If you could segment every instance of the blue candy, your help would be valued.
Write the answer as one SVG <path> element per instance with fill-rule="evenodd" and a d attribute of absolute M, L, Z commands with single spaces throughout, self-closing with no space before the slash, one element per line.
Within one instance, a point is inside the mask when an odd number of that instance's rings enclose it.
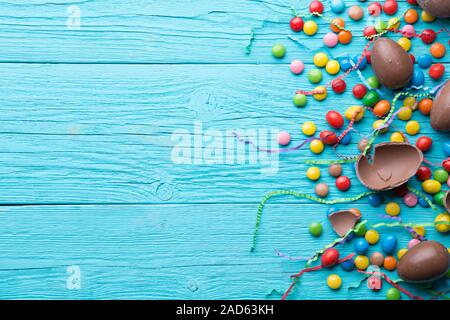
<path fill-rule="evenodd" d="M 387 254 L 392 254 L 395 250 L 397 246 L 397 241 L 398 243 L 397 237 L 391 234 L 386 234 L 382 236 L 380 241 L 380 245 L 383 251 Z"/>
<path fill-rule="evenodd" d="M 371 206 L 376 207 L 380 206 L 383 202 L 383 197 L 378 193 L 374 194 L 372 194 L 368 196 L 368 202 Z"/>
<path fill-rule="evenodd" d="M 358 254 L 362 254 L 366 253 L 369 248 L 370 245 L 369 244 L 364 238 L 360 238 L 358 239 L 357 239 L 354 245 L 355 250 Z"/>
<path fill-rule="evenodd" d="M 425 69 L 429 68 L 430 67 L 432 63 L 432 59 L 431 55 L 427 54 L 425 54 L 420 56 L 419 56 L 417 60 L 417 64 L 418 64 L 420 68 Z"/>
<path fill-rule="evenodd" d="M 352 64 L 350 63 L 350 59 L 346 57 L 342 58 L 339 58 L 338 60 L 342 70 L 345 71 L 347 71 L 352 68 Z"/>
<path fill-rule="evenodd" d="M 363 70 L 366 69 L 368 62 L 367 63 L 367 59 L 364 55 L 364 57 L 361 61 L 358 67 L 359 70 Z M 352 60 L 355 65 L 357 64 L 360 58 L 360 57 L 361 56 L 358 55 L 354 56 Z"/>
<path fill-rule="evenodd" d="M 418 203 L 421 207 L 426 208 L 430 207 L 429 206 L 429 205 L 423 198 L 419 197 L 418 198 Z"/>
<path fill-rule="evenodd" d="M 352 139 L 351 133 L 349 131 L 342 139 L 340 142 L 340 144 L 345 145 L 347 145 L 351 143 Z"/>
<path fill-rule="evenodd" d="M 343 270 L 346 271 L 351 271 L 355 268 L 355 264 L 353 259 L 350 259 L 345 261 L 340 264 Z"/>
<path fill-rule="evenodd" d="M 411 85 L 416 86 L 418 87 L 423 85 L 425 80 L 425 77 L 423 71 L 419 68 L 415 66 L 414 69 L 413 76 L 410 83 Z"/>
<path fill-rule="evenodd" d="M 335 13 L 341 13 L 345 10 L 346 6 L 344 1 L 342 0 L 332 0 L 331 3 L 331 10 Z"/>
<path fill-rule="evenodd" d="M 450 140 L 447 140 L 442 143 L 442 149 L 445 155 L 448 157 L 450 156 Z"/>

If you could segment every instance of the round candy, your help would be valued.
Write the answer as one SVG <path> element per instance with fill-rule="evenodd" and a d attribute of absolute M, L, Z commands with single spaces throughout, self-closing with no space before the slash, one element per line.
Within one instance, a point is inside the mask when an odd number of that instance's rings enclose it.
<path fill-rule="evenodd" d="M 291 140 L 290 134 L 288 132 L 284 131 L 283 131 L 278 134 L 278 143 L 283 146 L 285 146 L 289 144 Z"/>
<path fill-rule="evenodd" d="M 402 38 L 400 38 L 397 42 L 404 50 L 408 52 L 411 48 L 412 44 L 410 40 L 408 38 L 404 37 Z"/>
<path fill-rule="evenodd" d="M 406 249 L 400 249 L 397 254 L 397 258 L 400 260 L 408 250 Z"/>
<path fill-rule="evenodd" d="M 333 32 L 338 33 L 345 28 L 345 23 L 343 19 L 341 18 L 336 18 L 332 20 L 330 24 L 330 28 Z"/>
<path fill-rule="evenodd" d="M 368 244 L 372 245 L 376 244 L 379 240 L 380 236 L 378 232 L 375 230 L 368 230 L 365 235 L 365 238 Z"/>
<path fill-rule="evenodd" d="M 344 119 L 340 113 L 336 111 L 332 110 L 326 113 L 326 119 L 329 125 L 336 129 L 340 129 L 344 124 Z M 450 149 L 450 145 L 449 143 L 449 147 Z"/>
<path fill-rule="evenodd" d="M 311 2 L 309 8 L 310 12 L 314 14 L 322 14 L 324 10 L 324 6 L 322 2 L 320 1 L 315 0 Z"/>
<path fill-rule="evenodd" d="M 330 60 L 326 65 L 326 70 L 330 75 L 334 75 L 338 73 L 340 70 L 340 65 L 338 61 L 336 60 Z M 344 80 L 338 79 L 339 80 L 343 81 Z"/>
<path fill-rule="evenodd" d="M 302 73 L 304 69 L 304 63 L 302 61 L 298 60 L 293 60 L 290 65 L 290 69 L 292 73 L 298 75 Z"/>
<path fill-rule="evenodd" d="M 435 222 L 435 228 L 438 232 L 443 233 L 450 231 L 450 215 L 446 213 L 445 213 L 437 216 L 434 222 Z"/>
<path fill-rule="evenodd" d="M 386 293 L 386 299 L 389 300 L 400 300 L 401 298 L 401 294 L 399 290 L 395 288 L 390 288 Z"/>
<path fill-rule="evenodd" d="M 336 274 L 331 274 L 333 275 L 329 275 L 327 279 L 327 284 L 331 289 L 336 290 L 340 288 L 342 284 L 342 279 Z"/>
<path fill-rule="evenodd" d="M 417 227 L 413 227 L 414 232 L 418 235 L 422 237 L 426 236 L 425 235 L 425 231 L 426 232 L 425 228 L 421 226 L 415 226 Z"/>
<path fill-rule="evenodd" d="M 365 86 L 361 84 L 358 84 L 353 87 L 352 92 L 356 99 L 361 99 L 366 95 L 367 91 L 366 87 Z"/>
<path fill-rule="evenodd" d="M 407 121 L 411 119 L 412 117 L 412 109 L 408 107 L 403 107 L 399 110 L 398 117 L 399 119 L 405 121 Z"/>
<path fill-rule="evenodd" d="M 416 174 L 416 178 L 420 181 L 424 181 L 430 179 L 432 174 L 431 170 L 430 168 L 425 166 L 420 166 Z"/>
<path fill-rule="evenodd" d="M 376 193 L 368 196 L 368 201 L 371 206 L 376 207 L 380 206 L 383 202 L 383 198 L 381 194 L 377 193 Z"/>
<path fill-rule="evenodd" d="M 394 0 L 386 0 L 383 6 L 383 10 L 386 14 L 390 15 L 394 15 L 398 10 L 398 5 L 396 1 Z"/>
<path fill-rule="evenodd" d="M 304 107 L 307 103 L 307 99 L 306 95 L 302 94 L 296 94 L 293 99 L 294 105 L 298 107 Z"/>
<path fill-rule="evenodd" d="M 372 16 L 376 17 L 380 16 L 382 11 L 382 7 L 380 3 L 376 2 L 372 3 L 368 6 L 368 11 L 370 16 Z"/>
<path fill-rule="evenodd" d="M 324 36 L 323 41 L 326 46 L 331 48 L 335 47 L 338 43 L 338 37 L 335 33 L 331 32 L 329 32 Z"/>
<path fill-rule="evenodd" d="M 366 224 L 361 222 L 355 226 L 355 234 L 358 236 L 363 237 L 367 231 Z"/>
<path fill-rule="evenodd" d="M 374 76 L 372 76 L 367 79 L 367 83 L 371 89 L 377 89 L 379 87 L 379 83 L 378 79 Z"/>
<path fill-rule="evenodd" d="M 438 182 L 443 183 L 447 182 L 448 178 L 449 178 L 449 174 L 446 170 L 442 169 L 436 169 L 434 172 L 433 176 L 435 180 L 440 181 Z"/>
<path fill-rule="evenodd" d="M 442 43 L 436 42 L 430 47 L 430 52 L 432 56 L 436 58 L 440 58 L 444 57 L 446 52 L 446 48 Z"/>
<path fill-rule="evenodd" d="M 450 172 L 450 158 L 447 159 L 442 162 L 442 164 L 443 168 L 448 172 Z"/>
<path fill-rule="evenodd" d="M 319 86 L 315 88 L 314 91 L 318 92 L 322 92 L 321 93 L 317 93 L 313 94 L 314 99 L 318 101 L 322 101 L 322 100 L 326 99 L 327 95 L 327 90 L 325 86 Z"/>
<path fill-rule="evenodd" d="M 309 71 L 308 75 L 308 79 L 311 83 L 315 84 L 320 82 L 322 79 L 322 72 L 318 69 L 313 69 Z"/>
<path fill-rule="evenodd" d="M 414 86 L 419 87 L 423 85 L 425 81 L 425 76 L 422 70 L 419 68 L 415 66 L 413 72 L 413 76 L 410 82 L 411 85 Z"/>
<path fill-rule="evenodd" d="M 407 183 L 405 183 L 399 186 L 394 188 L 393 191 L 396 196 L 401 197 L 402 197 L 407 194 L 409 190 L 408 187 Z"/>
<path fill-rule="evenodd" d="M 342 166 L 339 164 L 331 164 L 328 170 L 330 175 L 334 177 L 338 177 L 342 175 Z"/>
<path fill-rule="evenodd" d="M 360 152 L 364 152 L 369 144 L 369 140 L 366 138 L 361 139 L 358 143 L 358 149 Z"/>
<path fill-rule="evenodd" d="M 388 27 L 389 25 L 391 30 L 392 29 L 396 31 L 397 31 L 400 26 L 400 21 L 396 18 L 390 18 L 388 21 Z"/>
<path fill-rule="evenodd" d="M 363 254 L 366 253 L 369 248 L 369 243 L 363 238 L 358 238 L 354 244 L 355 251 L 359 254 Z"/>
<path fill-rule="evenodd" d="M 310 136 L 314 135 L 316 131 L 316 125 L 311 121 L 306 121 L 302 126 L 302 131 L 305 135 Z"/>
<path fill-rule="evenodd" d="M 375 265 L 379 267 L 383 266 L 384 262 L 385 259 L 383 254 L 379 252 L 375 252 L 371 254 L 370 259 L 370 264 Z"/>
<path fill-rule="evenodd" d="M 433 141 L 432 140 L 432 139 L 426 136 L 421 136 L 423 137 L 419 137 L 416 141 L 416 145 L 421 151 L 425 152 L 431 149 Z"/>
<path fill-rule="evenodd" d="M 422 187 L 425 192 L 429 194 L 435 194 L 441 191 L 441 185 L 438 181 L 430 179 L 428 180 L 427 180 L 422 183 Z"/>
<path fill-rule="evenodd" d="M 421 40 L 426 44 L 430 44 L 434 42 L 436 39 L 437 35 L 435 31 L 431 29 L 424 29 L 420 35 Z"/>
<path fill-rule="evenodd" d="M 352 38 L 352 33 L 350 31 L 346 30 L 341 30 L 338 34 L 338 39 L 339 43 L 344 44 L 349 44 L 351 42 Z"/>
<path fill-rule="evenodd" d="M 432 62 L 432 58 L 430 55 L 426 54 L 425 54 L 418 57 L 417 62 L 420 68 L 425 69 L 429 68 L 431 66 Z"/>
<path fill-rule="evenodd" d="M 317 139 L 316 139 L 312 141 L 311 141 L 310 145 L 310 149 L 313 153 L 318 154 L 320 154 L 324 149 L 324 145 L 322 141 Z"/>
<path fill-rule="evenodd" d="M 294 32 L 298 32 L 302 31 L 304 26 L 304 22 L 302 18 L 300 17 L 294 17 L 290 22 L 290 27 Z"/>
<path fill-rule="evenodd" d="M 341 263 L 340 265 L 344 271 L 350 271 L 354 270 L 355 266 L 355 263 L 353 259 L 348 259 L 350 260 L 347 260 Z"/>
<path fill-rule="evenodd" d="M 327 145 L 334 145 L 337 143 L 338 139 L 337 135 L 333 132 L 326 130 L 320 132 L 320 139 Z"/>
<path fill-rule="evenodd" d="M 447 140 L 442 143 L 442 149 L 444 153 L 446 156 L 450 156 L 450 140 Z"/>
<path fill-rule="evenodd" d="M 338 79 L 334 79 L 331 84 L 333 91 L 339 94 L 343 93 L 346 89 L 346 83 L 344 80 L 337 78 Z M 328 68 L 328 64 L 327 67 Z M 328 69 L 326 70 L 328 71 Z"/>
<path fill-rule="evenodd" d="M 358 21 L 362 19 L 364 15 L 364 13 L 363 9 L 359 6 L 356 5 L 349 8 L 348 13 L 349 17 L 353 20 Z"/>
<path fill-rule="evenodd" d="M 444 65 L 440 63 L 436 63 L 430 67 L 429 72 L 430 77 L 437 80 L 438 79 L 442 78 L 445 72 L 445 67 Z"/>
<path fill-rule="evenodd" d="M 425 11 L 422 11 L 421 16 L 422 20 L 425 22 L 431 22 L 435 20 L 436 18 Z"/>
<path fill-rule="evenodd" d="M 331 267 L 335 265 L 338 262 L 339 258 L 339 252 L 337 249 L 333 248 L 330 248 L 325 250 L 321 257 L 321 266 L 324 267 Z"/>
<path fill-rule="evenodd" d="M 321 68 L 326 66 L 326 65 L 329 60 L 328 56 L 324 53 L 322 52 L 318 52 L 320 53 L 315 54 L 313 58 L 313 61 L 316 66 Z"/>
<path fill-rule="evenodd" d="M 331 3 L 331 10 L 335 13 L 341 13 L 345 10 L 346 6 L 344 0 L 332 0 Z"/>
<path fill-rule="evenodd" d="M 406 206 L 411 207 L 411 208 L 416 206 L 418 202 L 418 197 L 413 193 L 409 192 L 403 197 L 403 201 Z"/>
<path fill-rule="evenodd" d="M 384 121 L 380 119 L 381 120 L 376 120 L 373 124 L 373 129 L 375 130 L 379 130 L 381 134 L 382 133 L 386 132 L 389 129 L 387 128 L 383 128 L 384 124 Z"/>
<path fill-rule="evenodd" d="M 415 30 L 414 26 L 407 24 L 409 25 L 406 25 L 402 28 L 401 32 L 403 36 L 409 39 L 413 38 L 415 34 Z"/>
<path fill-rule="evenodd" d="M 408 97 L 404 99 L 403 105 L 406 107 L 408 107 L 412 109 L 414 105 L 416 102 L 416 101 L 415 97 L 411 96 L 408 96 Z"/>
<path fill-rule="evenodd" d="M 419 17 L 418 12 L 414 9 L 409 9 L 405 12 L 404 17 L 404 19 L 406 23 L 412 24 L 416 23 Z"/>
<path fill-rule="evenodd" d="M 347 71 L 352 68 L 352 65 L 349 58 L 345 57 L 338 59 L 342 70 L 345 71 Z"/>
<path fill-rule="evenodd" d="M 316 34 L 318 29 L 317 23 L 311 20 L 309 20 L 304 23 L 304 25 L 303 30 L 306 35 L 311 36 Z"/>
<path fill-rule="evenodd" d="M 369 260 L 367 256 L 362 255 L 358 255 L 355 259 L 355 265 L 357 269 L 361 270 L 365 270 L 368 268 L 369 264 Z"/>
<path fill-rule="evenodd" d="M 327 196 L 329 192 L 329 188 L 327 184 L 323 183 L 320 183 L 315 186 L 315 193 L 320 197 L 325 197 Z"/>
<path fill-rule="evenodd" d="M 352 60 L 355 65 L 357 65 L 359 61 L 358 69 L 362 71 L 362 70 L 366 69 L 368 63 L 367 60 L 366 56 L 364 56 L 361 60 L 359 55 L 355 55 Z"/>
<path fill-rule="evenodd" d="M 441 191 L 437 193 L 433 196 L 433 198 L 435 203 L 441 206 L 444 206 L 444 202 L 443 202 L 445 194 L 445 192 Z"/>
<path fill-rule="evenodd" d="M 378 19 L 375 24 L 375 28 L 377 32 L 377 33 L 381 33 L 385 31 L 386 30 L 388 26 L 386 22 L 380 19 Z"/>
<path fill-rule="evenodd" d="M 390 107 L 390 102 L 387 100 L 379 100 L 375 106 L 374 105 L 373 112 L 374 114 L 379 117 L 382 117 L 389 113 L 391 106 Z"/>
<path fill-rule="evenodd" d="M 383 267 L 387 270 L 391 271 L 395 270 L 395 269 L 397 265 L 397 260 L 392 256 L 386 256 L 384 262 Z"/>
<path fill-rule="evenodd" d="M 421 243 L 421 241 L 417 239 L 411 239 L 408 243 L 408 249 L 410 249 L 414 247 L 416 245 L 420 243 Z"/>
<path fill-rule="evenodd" d="M 363 118 L 365 111 L 365 110 L 363 107 L 359 106 L 352 106 L 347 109 L 345 113 L 345 117 L 350 121 L 354 118 L 355 123 L 356 122 L 358 122 Z"/>
<path fill-rule="evenodd" d="M 272 48 L 272 55 L 276 58 L 280 59 L 284 57 L 286 53 L 286 49 L 284 45 L 282 44 L 275 44 Z"/>
<path fill-rule="evenodd" d="M 322 233 L 323 230 L 322 225 L 320 222 L 314 222 L 310 224 L 309 229 L 310 233 L 315 237 L 319 237 Z"/>
<path fill-rule="evenodd" d="M 393 202 L 389 202 L 385 207 L 385 212 L 390 216 L 397 216 L 399 215 L 401 210 L 399 205 L 397 203 Z"/>
<path fill-rule="evenodd" d="M 374 107 L 379 100 L 379 96 L 376 90 L 371 90 L 367 92 L 367 93 L 364 97 L 362 103 L 363 101 L 364 106 L 371 107 L 369 108 Z"/>
<path fill-rule="evenodd" d="M 365 27 L 363 31 L 363 35 L 368 38 L 372 38 L 373 36 L 377 34 L 377 32 L 375 28 L 376 27 L 370 26 L 366 26 L 368 27 Z"/>
<path fill-rule="evenodd" d="M 428 208 L 430 206 L 426 200 L 420 197 L 419 199 L 418 197 L 418 202 L 420 206 L 424 208 Z"/>
<path fill-rule="evenodd" d="M 321 175 L 320 169 L 317 167 L 309 167 L 306 173 L 308 179 L 315 181 L 319 179 Z"/>
<path fill-rule="evenodd" d="M 400 132 L 396 132 L 392 133 L 392 134 L 390 138 L 390 141 L 393 142 L 403 143 L 405 140 L 403 134 Z"/>
<path fill-rule="evenodd" d="M 345 176 L 341 176 L 336 179 L 336 187 L 341 191 L 346 191 L 351 187 L 351 183 L 349 178 Z"/>
<path fill-rule="evenodd" d="M 340 144 L 342 145 L 346 145 L 350 144 L 352 140 L 352 136 L 350 132 L 346 132 L 348 133 L 342 138 L 341 139 Z"/>
<path fill-rule="evenodd" d="M 408 121 L 406 125 L 406 132 L 410 135 L 416 135 L 420 130 L 420 125 L 418 121 L 412 120 L 413 121 Z"/>
<path fill-rule="evenodd" d="M 386 254 L 390 254 L 394 252 L 396 248 L 397 244 L 397 237 L 393 235 L 389 234 L 386 234 L 381 237 L 380 245 L 382 249 Z"/>

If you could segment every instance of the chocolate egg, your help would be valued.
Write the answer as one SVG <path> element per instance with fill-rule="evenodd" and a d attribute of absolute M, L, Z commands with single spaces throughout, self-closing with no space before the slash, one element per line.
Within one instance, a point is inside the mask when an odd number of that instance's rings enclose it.
<path fill-rule="evenodd" d="M 347 234 L 347 232 L 354 228 L 356 224 L 360 219 L 361 216 L 352 210 L 343 210 L 341 211 L 334 212 L 328 216 L 330 222 L 334 231 L 341 237 Z"/>
<path fill-rule="evenodd" d="M 449 212 L 450 214 L 450 190 L 446 192 L 444 197 L 443 200 L 444 205 L 448 213 Z"/>
<path fill-rule="evenodd" d="M 425 241 L 416 245 L 406 252 L 406 253 L 399 261 L 397 268 L 398 274 L 402 280 L 414 283 L 423 283 L 433 281 L 442 277 L 447 273 L 449 266 L 450 256 L 446 247 L 435 241 Z"/>
<path fill-rule="evenodd" d="M 374 149 L 374 154 L 372 164 L 362 153 L 359 157 L 356 163 L 356 172 L 359 179 L 363 185 L 372 190 L 379 191 L 390 190 L 403 184 L 415 175 L 423 160 L 423 153 L 414 145 L 406 143 L 399 143 L 387 142 L 376 145 Z"/>
<path fill-rule="evenodd" d="M 446 0 L 417 0 L 418 4 L 420 5 L 423 10 L 435 17 L 442 18 L 449 18 L 450 16 L 450 1 Z"/>
<path fill-rule="evenodd" d="M 396 42 L 388 38 L 379 38 L 373 45 L 371 56 L 371 63 L 377 78 L 381 84 L 391 89 L 399 89 L 407 85 L 413 77 L 413 64 L 407 52 Z"/>
<path fill-rule="evenodd" d="M 450 131 L 450 81 L 447 81 L 441 89 L 437 95 L 433 103 L 430 115 L 430 121 L 431 125 L 435 130 L 444 131 Z"/>

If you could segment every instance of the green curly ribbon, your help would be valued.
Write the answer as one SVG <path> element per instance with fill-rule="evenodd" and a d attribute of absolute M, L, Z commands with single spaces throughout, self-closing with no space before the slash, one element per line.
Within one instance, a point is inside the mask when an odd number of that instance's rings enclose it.
<path fill-rule="evenodd" d="M 427 202 L 427 203 L 431 208 L 439 213 L 442 213 L 442 210 L 439 209 L 427 196 L 418 190 L 412 187 L 408 187 L 409 191 L 415 194 L 421 198 L 425 201 Z"/>
<path fill-rule="evenodd" d="M 259 205 L 257 212 L 257 217 L 255 227 L 253 234 L 253 238 L 252 242 L 251 251 L 254 251 L 256 247 L 257 234 L 259 230 L 263 210 L 268 200 L 276 196 L 289 195 L 293 196 L 297 198 L 303 198 L 320 203 L 329 205 L 339 203 L 353 202 L 365 197 L 377 193 L 372 191 L 366 192 L 353 197 L 345 198 L 340 198 L 332 200 L 327 200 L 306 194 L 297 192 L 292 190 L 277 190 L 269 193 L 262 199 Z"/>
<path fill-rule="evenodd" d="M 345 164 L 357 162 L 358 156 L 347 159 L 342 159 L 324 160 L 326 159 L 320 160 L 304 160 L 305 163 L 308 164 L 324 165 L 335 164 Z"/>
<path fill-rule="evenodd" d="M 379 223 L 371 226 L 375 229 L 381 227 L 408 227 L 412 228 L 419 227 L 434 227 L 437 225 L 450 225 L 450 222 L 443 221 L 439 221 L 439 222 L 428 223 L 424 223 L 418 224 L 419 223 L 413 224 L 406 224 L 398 222 L 396 223 Z"/>

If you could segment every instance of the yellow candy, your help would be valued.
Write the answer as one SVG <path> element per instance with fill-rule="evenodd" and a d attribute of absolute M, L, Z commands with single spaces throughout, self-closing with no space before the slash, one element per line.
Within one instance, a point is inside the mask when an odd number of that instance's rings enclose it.
<path fill-rule="evenodd" d="M 393 132 L 390 138 L 391 143 L 392 142 L 397 142 L 401 143 L 405 141 L 404 136 L 399 132 Z"/>
<path fill-rule="evenodd" d="M 422 183 L 422 187 L 425 192 L 429 194 L 434 194 L 438 193 L 441 189 L 442 186 L 441 185 L 438 181 L 432 179 L 428 179 L 430 180 L 427 180 Z"/>
<path fill-rule="evenodd" d="M 305 135 L 310 136 L 314 135 L 316 132 L 316 125 L 311 121 L 306 121 L 302 126 L 302 131 Z"/>
<path fill-rule="evenodd" d="M 435 20 L 436 18 L 425 11 L 422 11 L 421 16 L 422 20 L 425 22 L 431 22 Z"/>
<path fill-rule="evenodd" d="M 322 68 L 326 66 L 329 60 L 328 56 L 324 53 L 320 52 L 314 56 L 313 61 L 316 66 L 320 68 Z"/>
<path fill-rule="evenodd" d="M 326 65 L 326 70 L 330 75 L 334 75 L 338 73 L 340 70 L 340 65 L 338 61 L 336 60 L 330 60 Z"/>
<path fill-rule="evenodd" d="M 398 216 L 400 213 L 400 207 L 397 203 L 393 202 L 389 202 L 385 207 L 385 213 L 391 216 Z"/>
<path fill-rule="evenodd" d="M 359 255 L 354 260 L 356 268 L 360 270 L 365 270 L 368 268 L 369 264 L 369 260 L 367 256 Z"/>
<path fill-rule="evenodd" d="M 368 230 L 365 235 L 365 238 L 368 243 L 372 245 L 376 244 L 379 240 L 380 236 L 378 232 L 375 230 Z"/>
<path fill-rule="evenodd" d="M 398 114 L 398 118 L 401 120 L 406 121 L 410 120 L 412 117 L 412 109 L 409 107 L 405 107 L 401 108 Z"/>
<path fill-rule="evenodd" d="M 424 237 L 426 232 L 425 228 L 422 226 L 415 226 L 417 227 L 413 227 L 413 229 L 419 236 Z"/>
<path fill-rule="evenodd" d="M 317 24 L 313 21 L 311 20 L 307 20 L 304 25 L 303 30 L 306 35 L 311 36 L 317 33 L 318 28 Z"/>
<path fill-rule="evenodd" d="M 406 125 L 406 131 L 408 134 L 413 136 L 420 132 L 420 125 L 417 121 L 413 120 L 412 121 L 408 121 Z"/>
<path fill-rule="evenodd" d="M 400 249 L 397 254 L 397 256 L 399 260 L 405 255 L 408 250 L 403 248 L 404 249 Z"/>
<path fill-rule="evenodd" d="M 360 106 L 351 106 L 353 107 L 349 107 L 345 112 L 345 116 L 349 121 L 352 120 L 353 117 L 356 112 L 359 112 L 357 116 L 355 118 L 355 122 L 359 122 L 363 117 L 365 112 L 364 108 Z"/>
<path fill-rule="evenodd" d="M 438 232 L 445 233 L 449 231 L 450 231 L 450 215 L 445 213 L 437 216 L 434 222 L 437 223 L 441 222 L 445 222 L 447 224 L 437 224 L 436 223 L 435 228 Z"/>
<path fill-rule="evenodd" d="M 308 169 L 306 173 L 307 177 L 307 178 L 311 180 L 316 181 L 320 178 L 321 174 L 320 169 L 317 167 L 311 167 L 309 168 Z"/>
<path fill-rule="evenodd" d="M 321 101 L 325 99 L 326 99 L 327 95 L 327 91 L 326 87 L 322 86 L 319 86 L 315 88 L 315 91 L 320 91 L 324 93 L 322 93 L 314 94 L 313 96 L 317 101 Z"/>
<path fill-rule="evenodd" d="M 411 41 L 407 38 L 403 37 L 401 38 L 397 41 L 399 45 L 403 47 L 404 50 L 408 52 L 411 48 Z"/>
<path fill-rule="evenodd" d="M 327 280 L 327 284 L 331 289 L 336 290 L 340 288 L 342 284 L 342 280 L 337 274 L 333 274 L 329 276 L 328 276 Z"/>
<path fill-rule="evenodd" d="M 373 129 L 375 130 L 383 126 L 384 125 L 384 121 L 382 120 L 377 120 L 375 121 L 374 121 L 373 125 Z M 383 133 L 387 131 L 388 129 L 389 128 L 385 128 L 381 130 L 380 129 L 380 133 Z"/>
<path fill-rule="evenodd" d="M 416 101 L 415 97 L 411 96 L 406 98 L 405 99 L 403 104 L 405 107 L 409 107 L 411 108 L 415 105 Z"/>
<path fill-rule="evenodd" d="M 399 28 L 400 24 L 400 20 L 399 20 L 396 18 L 392 18 L 388 20 L 388 27 L 389 25 L 391 30 L 392 29 L 397 30 Z"/>
<path fill-rule="evenodd" d="M 316 139 L 312 141 L 311 141 L 310 145 L 310 149 L 313 153 L 318 154 L 322 153 L 324 149 L 324 145 L 322 141 L 320 140 Z"/>

